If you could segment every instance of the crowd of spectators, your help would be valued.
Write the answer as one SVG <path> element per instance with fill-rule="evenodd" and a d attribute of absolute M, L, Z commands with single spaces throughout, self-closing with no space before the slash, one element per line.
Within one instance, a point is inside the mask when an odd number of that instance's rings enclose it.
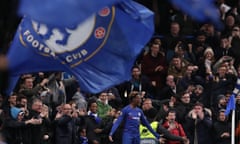
<path fill-rule="evenodd" d="M 170 144 L 190 143 L 209 144 L 231 144 L 231 115 L 225 116 L 224 112 L 237 80 L 240 76 L 240 3 L 238 0 L 232 1 L 217 0 L 216 5 L 218 6 L 224 28 L 222 29 L 216 29 L 214 25 L 210 23 L 199 23 L 187 15 L 165 2 L 160 3 L 157 1 L 148 2 L 141 0 L 139 2 L 143 3 L 154 11 L 156 15 L 156 33 L 149 42 L 138 57 L 132 68 L 131 75 L 131 79 L 101 92 L 97 94 L 87 93 L 81 90 L 81 88 L 74 77 L 65 72 L 42 72 L 27 74 L 23 74 L 19 80 L 16 87 L 11 95 L 7 96 L 2 94 L 0 98 L 0 129 L 1 133 L 0 140 L 9 144 L 88 144 L 103 144 L 112 143 L 107 139 L 113 124 L 121 113 L 121 109 L 129 104 L 129 95 L 133 92 L 137 92 L 141 97 L 142 101 L 139 106 L 155 131 L 162 135 L 165 139 L 165 143 Z M 240 95 L 236 95 L 236 101 L 235 138 L 236 144 L 240 143 Z M 121 124 L 112 137 L 115 144 L 121 143 L 122 131 L 125 128 Z M 146 132 L 141 125 L 139 130 L 142 139 L 146 138 Z M 4 34 L 7 35 L 13 31 L 10 31 Z M 1 39 L 7 40 L 10 36 Z M 8 47 L 6 46 L 1 43 L 1 47 Z M 154 8 L 158 4 L 158 9 Z M 2 25 L 7 25 L 4 23 L 0 23 Z"/>

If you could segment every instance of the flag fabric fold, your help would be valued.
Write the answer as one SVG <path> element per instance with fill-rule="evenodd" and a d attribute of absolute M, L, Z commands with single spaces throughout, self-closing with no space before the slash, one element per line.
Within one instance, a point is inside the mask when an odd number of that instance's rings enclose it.
<path fill-rule="evenodd" d="M 213 0 L 170 0 L 170 1 L 174 6 L 178 8 L 182 11 L 190 16 L 195 20 L 196 20 L 200 22 L 212 22 L 216 27 L 220 29 L 223 27 L 220 18 L 220 13 L 218 9 L 215 5 Z"/>
<path fill-rule="evenodd" d="M 48 24 L 31 19 L 29 16 L 24 17 L 20 25 L 10 48 L 8 55 L 10 72 L 12 76 L 16 76 L 27 73 L 42 71 L 65 71 L 75 76 L 79 83 L 82 90 L 87 92 L 96 93 L 124 81 L 129 79 L 131 76 L 131 69 L 136 57 L 152 36 L 154 31 L 154 26 L 153 13 L 138 3 L 131 1 L 125 1 L 110 7 L 107 6 L 90 16 L 82 22 L 76 23 L 75 25 L 63 26 L 58 26 L 59 21 L 55 21 L 56 25 L 52 24 Z"/>
<path fill-rule="evenodd" d="M 98 11 L 106 6 L 111 6 L 125 0 L 90 0 L 85 1 L 83 0 L 20 0 L 19 10 L 19 14 L 23 16 L 27 15 L 31 17 L 33 19 L 37 21 L 60 26 L 67 26 L 82 22 L 94 13 Z M 58 23 L 55 22 L 58 21 Z"/>

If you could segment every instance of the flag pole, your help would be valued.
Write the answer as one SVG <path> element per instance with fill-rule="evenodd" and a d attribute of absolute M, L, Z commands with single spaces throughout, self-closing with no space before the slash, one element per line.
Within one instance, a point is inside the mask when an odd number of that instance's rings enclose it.
<path fill-rule="evenodd" d="M 231 135 L 231 144 L 235 144 L 235 109 L 233 109 L 232 112 L 232 122 Z"/>

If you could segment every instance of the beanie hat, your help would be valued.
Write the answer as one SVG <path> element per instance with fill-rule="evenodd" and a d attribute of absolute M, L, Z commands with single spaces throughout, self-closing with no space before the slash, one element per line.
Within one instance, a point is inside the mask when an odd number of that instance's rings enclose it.
<path fill-rule="evenodd" d="M 12 118 L 17 119 L 19 113 L 23 111 L 21 109 L 16 107 L 12 107 L 10 111 L 11 111 L 11 114 Z"/>
<path fill-rule="evenodd" d="M 204 52 L 204 57 L 209 51 L 213 56 L 214 54 L 214 52 L 212 48 L 211 47 L 207 47 L 209 48 L 206 48 Z"/>

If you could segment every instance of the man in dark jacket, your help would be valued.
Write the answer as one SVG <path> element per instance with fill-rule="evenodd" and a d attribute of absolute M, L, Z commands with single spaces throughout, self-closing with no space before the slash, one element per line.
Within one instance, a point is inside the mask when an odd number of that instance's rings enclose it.
<path fill-rule="evenodd" d="M 70 104 L 64 104 L 61 110 L 61 111 L 58 112 L 55 118 L 55 127 L 56 125 L 55 132 L 55 143 L 58 144 L 76 144 L 77 136 L 77 125 L 80 125 L 82 121 L 81 120 L 79 117 L 75 116 L 74 115 L 75 111 L 74 113 Z"/>

